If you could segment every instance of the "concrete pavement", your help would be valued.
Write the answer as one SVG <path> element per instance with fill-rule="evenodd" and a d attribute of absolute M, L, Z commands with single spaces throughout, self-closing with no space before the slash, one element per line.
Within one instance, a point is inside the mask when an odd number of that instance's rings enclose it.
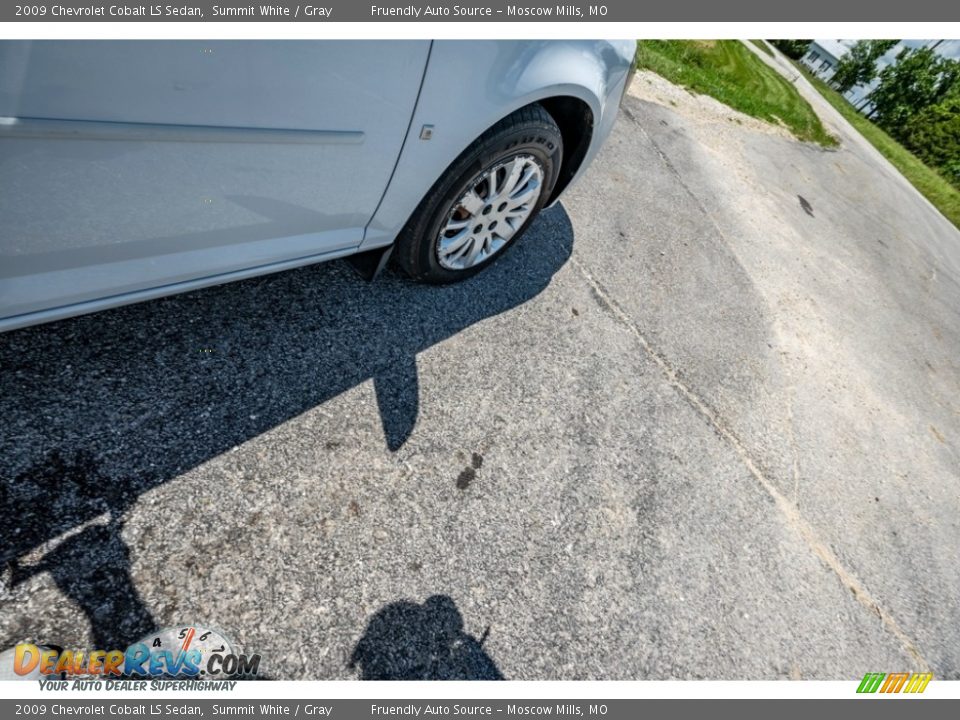
<path fill-rule="evenodd" d="M 960 329 L 960 234 L 838 125 L 839 151 L 805 145 L 641 73 L 610 141 L 587 175 L 494 267 L 458 287 L 420 287 L 392 275 L 368 287 L 337 262 L 0 335 L 3 519 L 6 568 L 0 593 L 0 642 L 123 643 L 170 624 L 208 623 L 264 657 L 262 669 L 273 678 L 464 677 L 523 679 L 780 678 L 859 679 L 865 671 L 931 668 L 937 678 L 960 678 L 960 471 Z"/>

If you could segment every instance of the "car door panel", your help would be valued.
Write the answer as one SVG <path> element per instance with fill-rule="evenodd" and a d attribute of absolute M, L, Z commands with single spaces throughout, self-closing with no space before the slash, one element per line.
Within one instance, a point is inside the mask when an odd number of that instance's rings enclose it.
<path fill-rule="evenodd" d="M 357 247 L 390 177 L 412 113 L 429 48 L 428 42 L 265 42 L 0 42 L 0 318 Z"/>

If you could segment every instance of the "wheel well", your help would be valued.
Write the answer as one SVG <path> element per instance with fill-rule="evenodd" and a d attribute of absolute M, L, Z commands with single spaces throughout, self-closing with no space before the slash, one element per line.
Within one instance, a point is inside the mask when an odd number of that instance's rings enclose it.
<path fill-rule="evenodd" d="M 564 151 L 559 175 L 548 202 L 552 201 L 563 191 L 580 167 L 590 145 L 594 124 L 593 114 L 589 106 L 580 99 L 569 96 L 557 96 L 538 101 L 554 119 L 560 129 L 564 147 Z"/>

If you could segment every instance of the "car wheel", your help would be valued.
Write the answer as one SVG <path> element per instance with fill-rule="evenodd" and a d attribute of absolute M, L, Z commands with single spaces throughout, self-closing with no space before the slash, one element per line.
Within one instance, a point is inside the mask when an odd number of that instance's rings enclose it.
<path fill-rule="evenodd" d="M 414 279 L 431 283 L 449 283 L 472 276 L 491 263 L 517 241 L 543 207 L 555 184 L 563 153 L 561 133 L 555 122 L 542 106 L 535 104 L 521 109 L 494 125 L 464 151 L 433 186 L 398 236 L 394 256 L 401 267 Z"/>

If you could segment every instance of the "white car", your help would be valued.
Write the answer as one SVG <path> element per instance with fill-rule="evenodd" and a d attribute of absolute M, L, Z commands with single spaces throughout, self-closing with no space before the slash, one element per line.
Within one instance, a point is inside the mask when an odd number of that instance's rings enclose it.
<path fill-rule="evenodd" d="M 610 131 L 633 66 L 633 41 L 1 41 L 0 55 L 0 331 L 354 254 L 375 274 L 390 256 L 413 278 L 442 284 L 479 272 L 520 237 L 543 206 L 551 203 L 584 170 Z"/>

